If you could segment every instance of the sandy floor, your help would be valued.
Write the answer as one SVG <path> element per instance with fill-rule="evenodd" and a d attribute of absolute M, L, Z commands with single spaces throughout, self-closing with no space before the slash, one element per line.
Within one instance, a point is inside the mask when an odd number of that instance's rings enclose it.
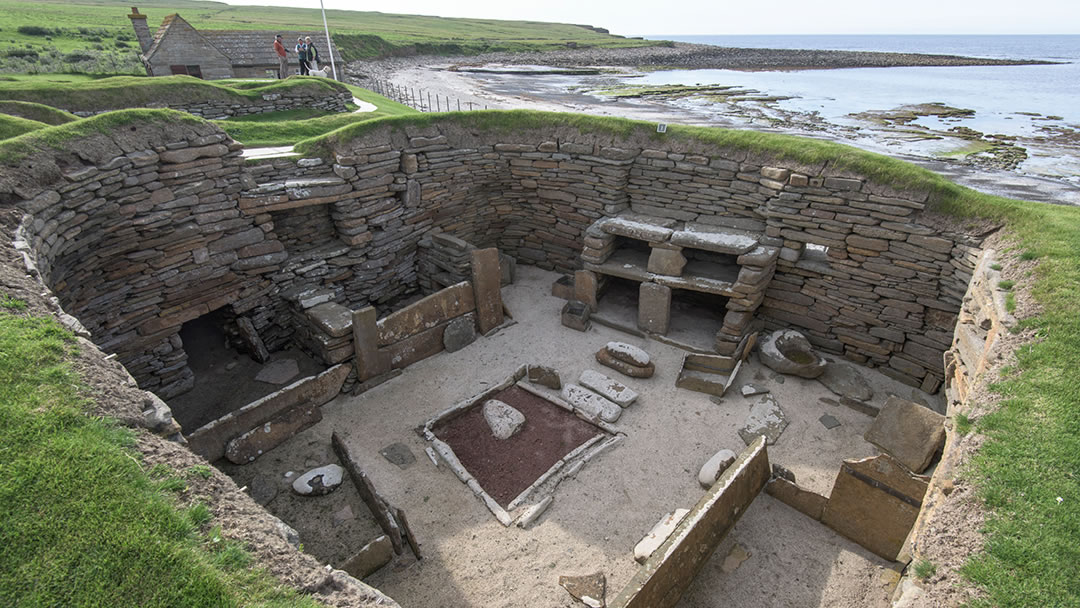
<path fill-rule="evenodd" d="M 740 450 L 745 446 L 736 434 L 753 402 L 733 392 L 718 405 L 702 394 L 673 388 L 683 354 L 679 349 L 596 326 L 582 334 L 559 325 L 561 301 L 548 294 L 557 275 L 529 267 L 519 267 L 517 284 L 504 289 L 504 298 L 517 323 L 454 354 L 440 354 L 412 366 L 401 376 L 358 397 L 342 396 L 323 407 L 324 420 L 242 471 L 243 477 L 263 476 L 285 487 L 284 473 L 334 461 L 328 446 L 331 431 L 342 434 L 382 495 L 406 511 L 426 558 L 419 562 L 404 556 L 366 580 L 405 606 L 572 606 L 575 602 L 557 584 L 558 575 L 601 571 L 607 574 L 610 599 L 634 574 L 633 546 L 661 516 L 673 509 L 692 506 L 704 494 L 696 479 L 699 467 L 720 448 Z M 645 348 L 655 358 L 657 373 L 648 380 L 619 378 L 641 395 L 616 424 L 628 437 L 559 486 L 552 506 L 531 529 L 504 528 L 447 468 L 436 469 L 424 454 L 425 443 L 413 430 L 441 410 L 502 380 L 523 363 L 547 364 L 558 369 L 567 383 L 588 367 L 617 376 L 596 363 L 592 354 L 610 340 L 622 340 Z M 681 606 L 884 606 L 883 561 L 763 493 L 705 568 Z M 861 438 L 872 419 L 854 411 L 818 401 L 833 395 L 816 381 L 779 377 L 752 358 L 742 369 L 735 386 L 751 381 L 770 388 L 791 422 L 769 454 L 771 460 L 794 471 L 801 484 L 827 494 L 841 459 L 874 455 L 876 450 Z M 280 494 L 267 507 L 294 526 L 315 531 L 316 540 L 301 532 L 306 551 L 332 562 L 365 544 L 376 532 L 362 503 L 346 492 L 299 501 Z M 378 450 L 396 442 L 405 443 L 418 459 L 404 470 L 384 459 Z M 912 390 L 866 369 L 879 406 L 891 391 L 910 398 Z M 719 566 L 735 541 L 751 553 L 736 571 L 722 574 Z M 335 524 L 333 515 L 348 504 L 358 521 Z M 837 417 L 842 426 L 829 431 L 817 420 L 825 412 Z M 334 546 L 319 547 L 317 538 Z"/>

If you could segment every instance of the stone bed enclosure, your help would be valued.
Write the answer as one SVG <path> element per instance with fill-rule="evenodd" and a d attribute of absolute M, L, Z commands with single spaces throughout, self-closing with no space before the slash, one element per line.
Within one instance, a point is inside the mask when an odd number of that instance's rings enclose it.
<path fill-rule="evenodd" d="M 486 333 L 502 322 L 498 269 L 517 262 L 577 276 L 575 287 L 602 282 L 603 267 L 624 237 L 638 240 L 669 257 L 693 247 L 719 252 L 693 235 L 722 235 L 734 274 L 725 281 L 726 310 L 713 352 L 737 358 L 758 329 L 793 328 L 805 334 L 816 348 L 877 369 L 900 381 L 934 394 L 946 383 L 946 350 L 952 403 L 960 400 L 1001 324 L 991 296 L 964 296 L 982 256 L 981 239 L 932 209 L 931 192 L 899 190 L 849 170 L 785 159 L 783 154 L 682 134 L 655 135 L 645 126 L 619 133 L 603 128 L 577 128 L 556 115 L 509 130 L 489 113 L 383 121 L 330 136 L 303 159 L 244 163 L 239 145 L 210 123 L 165 112 L 156 118 L 142 114 L 52 148 L 43 145 L 0 169 L 0 197 L 25 213 L 15 240 L 29 273 L 36 274 L 60 301 L 68 326 L 88 333 L 101 351 L 117 358 L 144 389 L 166 400 L 190 389 L 195 381 L 180 334 L 183 324 L 215 311 L 234 345 L 256 357 L 296 342 L 329 365 L 354 362 L 349 371 L 332 367 L 333 392 L 391 371 L 381 324 L 418 296 L 440 291 L 415 321 L 419 346 L 409 351 L 427 356 L 443 349 L 443 333 L 454 318 L 467 317 Z M 661 291 L 693 279 L 651 267 L 636 275 L 644 290 Z M 472 277 L 460 262 L 470 250 Z"/>

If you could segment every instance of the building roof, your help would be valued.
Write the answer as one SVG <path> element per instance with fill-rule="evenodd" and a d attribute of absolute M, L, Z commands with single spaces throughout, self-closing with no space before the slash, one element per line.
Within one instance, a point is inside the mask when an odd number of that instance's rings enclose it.
<path fill-rule="evenodd" d="M 280 33 L 283 37 L 283 44 L 292 52 L 298 37 L 311 37 L 320 54 L 320 63 L 329 64 L 329 56 L 326 49 L 325 33 L 318 31 L 274 31 L 252 30 L 200 30 L 199 32 L 208 42 L 228 56 L 234 65 L 242 66 L 277 65 L 277 56 L 273 49 L 274 36 Z M 334 60 L 339 66 L 344 63 L 340 54 L 334 46 Z M 289 58 L 290 62 L 296 62 L 296 54 L 290 53 Z"/>
<path fill-rule="evenodd" d="M 165 17 L 161 25 L 155 33 L 153 41 L 150 48 L 142 55 L 148 62 L 166 41 L 171 30 L 176 29 L 181 31 L 188 30 L 200 38 L 210 48 L 228 58 L 227 54 L 223 53 L 212 41 L 207 40 L 203 33 L 199 31 L 192 26 L 178 14 L 174 13 Z"/>

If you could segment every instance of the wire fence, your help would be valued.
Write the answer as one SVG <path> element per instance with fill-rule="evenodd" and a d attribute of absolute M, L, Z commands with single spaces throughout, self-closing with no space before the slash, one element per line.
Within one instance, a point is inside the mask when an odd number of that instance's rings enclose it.
<path fill-rule="evenodd" d="M 385 80 L 371 79 L 367 88 L 385 97 L 423 112 L 469 111 L 474 110 L 488 109 L 487 105 L 439 94 L 419 88 L 401 86 Z"/>

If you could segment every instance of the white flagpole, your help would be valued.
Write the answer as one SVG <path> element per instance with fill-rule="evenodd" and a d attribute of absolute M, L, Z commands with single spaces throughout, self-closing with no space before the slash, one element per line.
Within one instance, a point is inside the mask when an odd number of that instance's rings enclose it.
<path fill-rule="evenodd" d="M 320 0 L 320 6 L 324 23 L 324 28 L 327 44 L 327 51 L 330 57 L 331 66 L 334 80 L 338 80 L 333 54 L 333 47 L 332 47 L 325 13 L 325 9 L 323 5 L 323 0 Z"/>

